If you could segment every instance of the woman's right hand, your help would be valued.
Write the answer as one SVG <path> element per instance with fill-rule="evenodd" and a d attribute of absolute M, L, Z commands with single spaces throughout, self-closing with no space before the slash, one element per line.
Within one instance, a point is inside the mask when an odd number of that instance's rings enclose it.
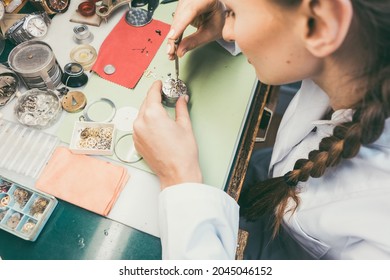
<path fill-rule="evenodd" d="M 170 32 L 168 34 L 168 41 L 167 52 L 169 59 L 173 60 L 175 57 L 175 52 L 180 58 L 187 52 L 199 46 L 218 39 L 222 37 L 222 31 L 225 19 L 224 12 L 224 6 L 219 0 L 180 0 L 178 2 Z M 181 42 L 177 50 L 175 50 L 175 42 L 189 25 L 192 25 L 196 27 L 197 31 L 184 38 Z"/>

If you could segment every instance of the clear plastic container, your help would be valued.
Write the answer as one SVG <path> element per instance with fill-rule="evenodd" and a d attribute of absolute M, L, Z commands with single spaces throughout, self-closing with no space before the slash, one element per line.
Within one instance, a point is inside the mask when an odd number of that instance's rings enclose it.
<path fill-rule="evenodd" d="M 35 241 L 58 203 L 57 198 L 34 189 L 27 188 L 0 176 L 0 228 L 23 239 L 31 241 Z"/>

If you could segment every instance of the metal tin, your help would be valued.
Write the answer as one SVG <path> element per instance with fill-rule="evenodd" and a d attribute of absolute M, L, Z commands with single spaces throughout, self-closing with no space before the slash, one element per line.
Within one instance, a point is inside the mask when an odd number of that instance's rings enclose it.
<path fill-rule="evenodd" d="M 178 79 L 169 78 L 163 83 L 162 90 L 162 102 L 165 106 L 170 107 L 175 107 L 177 101 L 181 95 L 188 95 L 188 92 L 187 87 L 182 80 Z"/>
<path fill-rule="evenodd" d="M 29 89 L 37 88 L 40 89 L 55 89 L 61 82 L 62 71 L 58 63 L 50 46 L 42 41 L 26 41 L 16 46 L 9 55 L 8 59 L 8 63 L 11 69 L 17 73 L 23 80 Z"/>
<path fill-rule="evenodd" d="M 0 107 L 3 106 L 13 99 L 16 93 L 19 89 L 20 84 L 20 80 L 17 74 L 7 67 L 1 64 L 0 65 Z"/>
<path fill-rule="evenodd" d="M 60 116 L 62 111 L 62 107 L 60 99 L 54 91 L 49 89 L 45 90 L 34 89 L 30 89 L 23 94 L 19 97 L 14 109 L 15 115 L 19 122 L 26 126 L 35 128 L 40 129 L 44 129 L 54 124 L 58 120 Z"/>
<path fill-rule="evenodd" d="M 91 43 L 94 37 L 92 33 L 89 30 L 87 26 L 88 25 L 83 24 L 81 25 L 75 26 L 73 29 L 74 34 L 73 36 L 73 40 L 78 44 L 86 44 Z"/>

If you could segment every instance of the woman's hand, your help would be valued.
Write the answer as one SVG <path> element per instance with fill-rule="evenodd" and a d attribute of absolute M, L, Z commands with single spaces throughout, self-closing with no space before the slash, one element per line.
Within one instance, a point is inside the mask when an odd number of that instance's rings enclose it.
<path fill-rule="evenodd" d="M 172 61 L 175 57 L 175 52 L 181 58 L 186 52 L 206 43 L 222 38 L 222 31 L 225 19 L 224 12 L 224 7 L 222 3 L 217 0 L 179 0 L 174 16 L 173 22 L 171 26 L 171 30 L 168 34 L 168 40 L 167 53 Z M 183 38 L 176 52 L 174 43 L 189 25 L 193 25 L 197 28 L 196 32 L 184 38 Z"/>
<path fill-rule="evenodd" d="M 155 81 L 150 89 L 140 109 L 138 116 L 133 124 L 134 130 L 133 138 L 136 150 L 141 154 L 150 167 L 160 179 L 161 189 L 173 185 L 188 182 L 202 183 L 202 177 L 198 160 L 198 153 L 196 141 L 193 134 L 191 122 L 187 107 L 188 96 L 181 96 L 177 102 L 176 107 L 176 120 L 170 118 L 166 110 L 162 105 L 161 100 L 161 92 L 162 86 L 161 81 Z"/>

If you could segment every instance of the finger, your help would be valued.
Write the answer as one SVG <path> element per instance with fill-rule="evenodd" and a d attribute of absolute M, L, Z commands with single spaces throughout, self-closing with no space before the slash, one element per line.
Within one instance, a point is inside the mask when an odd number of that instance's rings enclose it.
<path fill-rule="evenodd" d="M 181 125 L 181 126 L 186 127 L 189 125 L 191 125 L 191 122 L 187 105 L 189 96 L 187 95 L 183 95 L 181 96 L 180 96 L 176 103 L 176 122 Z"/>
<path fill-rule="evenodd" d="M 178 5 L 172 22 L 170 31 L 169 32 L 167 37 L 169 41 L 173 41 L 177 40 L 180 36 L 180 35 L 184 33 L 185 30 L 197 16 L 199 12 L 191 7 L 182 7 Z"/>
<path fill-rule="evenodd" d="M 203 29 L 198 29 L 196 32 L 188 36 L 183 39 L 178 47 L 177 51 L 177 55 L 182 58 L 185 54 L 185 53 L 200 46 L 215 40 L 215 34 Z"/>
<path fill-rule="evenodd" d="M 161 95 L 162 83 L 160 80 L 156 80 L 158 81 L 153 82 L 152 86 L 150 87 L 146 96 L 144 100 L 139 109 L 139 111 L 138 116 L 141 117 L 143 116 L 146 108 L 152 102 L 148 100 L 151 98 L 153 99 L 151 100 L 157 100 L 158 103 L 158 97 L 161 104 Z M 155 96 L 153 96 L 157 94 L 155 93 L 158 93 L 159 97 Z"/>
<path fill-rule="evenodd" d="M 154 81 L 148 92 L 146 99 L 147 105 L 149 105 L 153 103 L 160 103 L 161 105 L 161 100 L 162 84 L 161 80 L 158 80 Z"/>
<path fill-rule="evenodd" d="M 179 2 L 174 15 L 173 21 L 171 25 L 171 28 L 167 36 L 168 41 L 167 44 L 167 53 L 172 60 L 176 51 L 175 47 L 174 42 L 183 34 L 185 30 L 207 7 L 198 7 L 198 4 L 194 2 Z"/>

